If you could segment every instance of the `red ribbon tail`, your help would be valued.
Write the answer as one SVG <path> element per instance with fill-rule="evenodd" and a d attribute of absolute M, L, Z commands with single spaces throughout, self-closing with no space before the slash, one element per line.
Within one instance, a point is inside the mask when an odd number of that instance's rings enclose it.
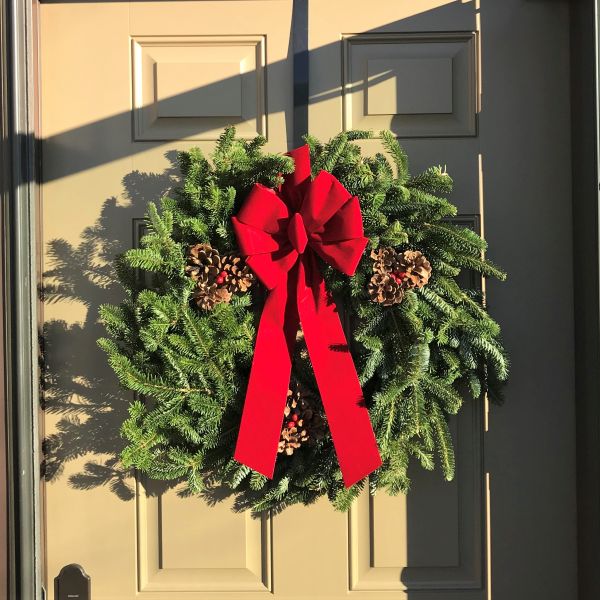
<path fill-rule="evenodd" d="M 238 461 L 272 479 L 275 465 L 291 371 L 291 357 L 299 324 L 295 295 L 288 295 L 288 287 L 284 284 L 278 286 L 269 293 L 262 312 L 257 335 L 254 355 L 234 457 Z M 295 277 L 289 277 L 288 282 L 295 281 Z"/>
<path fill-rule="evenodd" d="M 328 296 L 322 276 L 314 260 L 305 271 L 304 260 L 299 261 L 298 292 L 298 309 L 308 350 L 325 411 L 345 486 L 349 488 L 382 465 L 381 459 L 358 377 L 334 302 Z M 310 279 L 305 283 L 307 270 Z"/>

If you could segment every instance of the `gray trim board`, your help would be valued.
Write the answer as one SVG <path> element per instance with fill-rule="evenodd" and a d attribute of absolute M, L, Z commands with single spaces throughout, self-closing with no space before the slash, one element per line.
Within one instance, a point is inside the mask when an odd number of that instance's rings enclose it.
<path fill-rule="evenodd" d="M 1 71 L 3 75 L 2 86 L 2 155 L 4 165 L 2 187 L 3 237 L 5 264 L 4 320 L 6 333 L 5 354 L 8 474 L 10 480 L 8 503 L 9 531 L 9 599 L 35 599 L 41 597 L 41 572 L 39 491 L 40 487 L 39 457 L 36 288 L 37 277 L 36 270 L 35 159 L 33 65 L 33 45 L 32 3 L 25 0 L 0 0 L 2 27 Z"/>
<path fill-rule="evenodd" d="M 571 3 L 571 71 L 573 218 L 574 230 L 575 320 L 576 410 L 578 526 L 578 597 L 583 600 L 600 597 L 600 580 L 598 572 L 600 561 L 600 296 L 600 281 L 598 145 L 600 137 L 598 126 L 598 0 L 578 0 Z"/>
<path fill-rule="evenodd" d="M 2 369 L 0 376 L 0 384 L 3 388 L 0 392 L 0 400 L 2 404 L 0 411 L 2 416 L 0 434 L 0 453 L 3 459 L 0 465 L 1 494 L 0 505 L 5 508 L 2 525 L 2 535 L 0 541 L 0 556 L 2 563 L 0 570 L 0 595 L 8 596 L 9 584 L 9 577 L 13 577 L 8 565 L 13 563 L 12 548 L 10 553 L 8 544 L 9 534 L 8 529 L 9 525 L 7 444 L 6 435 L 7 429 L 6 414 L 5 357 L 5 342 L 4 319 L 0 325 L 0 339 L 3 346 L 0 352 L 0 362 Z M 9 149 L 5 142 L 8 124 L 6 111 L 2 110 L 0 114 L 0 206 L 4 207 L 8 201 L 7 194 L 7 182 L 10 177 L 10 172 L 7 154 Z M 5 107 L 8 90 L 8 83 L 6 75 L 6 41 L 5 19 L 0 15 L 0 107 Z M 4 315 L 4 249 L 0 247 L 0 259 L 2 263 L 0 267 L 2 297 L 0 299 L 0 314 Z M 0 230 L 4 231 L 4 214 L 0 209 Z"/>

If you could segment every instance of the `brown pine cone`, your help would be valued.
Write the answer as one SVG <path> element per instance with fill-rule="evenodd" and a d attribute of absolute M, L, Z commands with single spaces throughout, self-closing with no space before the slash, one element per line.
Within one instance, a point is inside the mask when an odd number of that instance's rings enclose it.
<path fill-rule="evenodd" d="M 196 287 L 193 293 L 193 299 L 202 310 L 212 310 L 216 304 L 231 301 L 232 294 L 224 283 L 222 264 L 222 259 L 218 251 L 205 243 L 191 245 L 188 249 L 185 271 L 190 278 L 196 282 Z"/>
<path fill-rule="evenodd" d="M 399 303 L 404 299 L 404 291 L 402 282 L 399 278 L 387 273 L 375 273 L 368 284 L 368 291 L 372 301 L 388 306 Z"/>
<path fill-rule="evenodd" d="M 278 446 L 278 453 L 284 453 L 290 456 L 305 443 L 312 442 L 322 439 L 325 434 L 326 428 L 325 421 L 319 413 L 314 396 L 301 384 L 296 383 L 288 393 L 280 439 Z"/>
<path fill-rule="evenodd" d="M 425 256 L 421 252 L 417 251 L 407 250 L 401 254 L 399 258 L 398 269 L 400 277 L 402 278 L 403 284 L 406 288 L 420 288 L 427 284 L 430 278 L 432 271 L 431 265 Z"/>
<path fill-rule="evenodd" d="M 211 283 L 215 281 L 221 270 L 221 258 L 219 252 L 208 244 L 204 243 L 199 243 L 189 247 L 187 254 L 187 264 L 185 268 L 185 273 L 195 281 L 203 281 Z"/>
<path fill-rule="evenodd" d="M 234 293 L 247 291 L 254 281 L 255 276 L 243 259 L 238 255 L 224 255 L 221 260 L 221 268 L 225 278 L 225 284 L 229 292 Z"/>
<path fill-rule="evenodd" d="M 199 282 L 193 294 L 193 298 L 199 308 L 209 311 L 213 309 L 216 304 L 230 302 L 232 295 L 225 287 L 220 287 L 216 284 L 208 285 Z"/>
<path fill-rule="evenodd" d="M 373 265 L 373 272 L 381 274 L 396 271 L 398 266 L 399 255 L 395 249 L 391 247 L 383 247 L 376 250 L 372 250 L 370 255 L 374 262 Z"/>

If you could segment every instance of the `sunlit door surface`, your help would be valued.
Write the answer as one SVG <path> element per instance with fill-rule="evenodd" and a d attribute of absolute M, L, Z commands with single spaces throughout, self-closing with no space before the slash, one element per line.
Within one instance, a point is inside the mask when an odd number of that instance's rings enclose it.
<path fill-rule="evenodd" d="M 225 0 L 145 2 L 52 2 L 41 5 L 41 92 L 44 285 L 44 410 L 45 486 L 44 505 L 45 583 L 49 600 L 54 600 L 54 578 L 65 564 L 79 563 L 91 578 L 93 600 L 230 600 L 268 598 L 384 600 L 389 598 L 479 600 L 574 599 L 574 520 L 574 468 L 569 149 L 568 58 L 568 10 L 565 2 L 422 0 L 305 0 L 309 29 L 294 32 L 292 0 Z M 118 431 L 132 396 L 120 388 L 95 341 L 103 334 L 97 307 L 122 297 L 109 265 L 115 254 L 137 245 L 146 204 L 157 200 L 177 182 L 176 151 L 197 146 L 209 152 L 222 128 L 233 123 L 242 137 L 267 136 L 269 151 L 287 151 L 295 138 L 293 35 L 305 35 L 309 51 L 308 124 L 312 134 L 325 139 L 345 129 L 391 129 L 403 140 L 414 173 L 432 164 L 446 165 L 455 181 L 454 201 L 461 223 L 486 233 L 496 260 L 511 273 L 508 283 L 487 286 L 490 311 L 502 323 L 514 368 L 505 406 L 489 410 L 486 401 L 469 401 L 451 427 L 457 450 L 457 477 L 446 484 L 439 473 L 412 469 L 413 488 L 408 496 L 362 495 L 348 514 L 335 512 L 326 500 L 259 518 L 231 511 L 231 502 L 179 497 L 180 487 L 149 480 L 124 469 L 117 458 L 123 443 Z M 379 151 L 378 139 L 364 143 L 365 151 Z"/>

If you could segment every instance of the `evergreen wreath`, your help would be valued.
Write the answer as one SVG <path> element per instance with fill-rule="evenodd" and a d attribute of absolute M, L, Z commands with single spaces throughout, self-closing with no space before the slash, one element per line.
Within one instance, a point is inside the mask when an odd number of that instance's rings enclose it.
<path fill-rule="evenodd" d="M 379 133 L 387 155 L 364 156 L 355 141 L 372 137 L 371 131 L 342 132 L 325 144 L 307 134 L 313 176 L 323 169 L 333 174 L 360 202 L 368 246 L 353 278 L 321 263 L 325 281 L 341 311 L 383 463 L 376 473 L 345 489 L 301 332 L 293 359 L 292 380 L 285 409 L 273 480 L 232 459 L 242 411 L 258 321 L 267 294 L 239 255 L 231 221 L 254 183 L 276 188 L 295 167 L 290 156 L 262 152 L 265 139 L 259 136 L 249 141 L 236 138 L 233 126 L 222 133 L 209 162 L 198 148 L 178 154 L 183 183 L 157 206 L 148 204 L 147 231 L 140 246 L 115 259 L 115 269 L 127 295 L 122 304 L 101 306 L 101 318 L 110 337 L 98 340 L 122 385 L 135 393 L 120 431 L 128 443 L 121 453 L 121 461 L 154 479 L 186 481 L 185 494 L 208 494 L 223 487 L 235 496 L 235 510 L 278 510 L 295 503 L 310 503 L 325 494 L 337 509 L 346 510 L 363 487 L 395 494 L 409 490 L 408 465 L 412 458 L 431 471 L 437 461 L 446 480 L 453 479 L 455 466 L 448 417 L 457 413 L 467 395 L 478 401 L 486 392 L 495 399 L 509 371 L 498 324 L 489 316 L 480 290 L 463 289 L 457 278 L 464 269 L 503 280 L 506 274 L 484 257 L 486 243 L 475 231 L 451 223 L 457 208 L 442 196 L 451 193 L 453 179 L 437 165 L 411 177 L 406 153 L 390 131 Z"/>

